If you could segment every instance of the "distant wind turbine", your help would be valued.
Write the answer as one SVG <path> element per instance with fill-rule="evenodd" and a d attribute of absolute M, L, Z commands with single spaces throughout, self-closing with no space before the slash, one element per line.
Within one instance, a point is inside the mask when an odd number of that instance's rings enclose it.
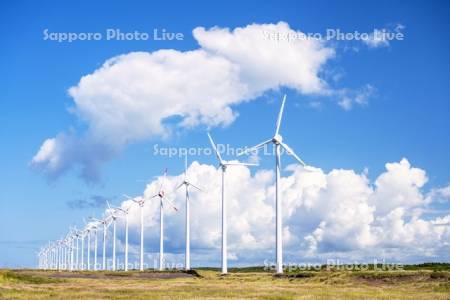
<path fill-rule="evenodd" d="M 87 244 L 87 270 L 90 270 L 91 265 L 90 262 L 91 245 L 91 230 L 90 227 L 87 231 L 87 237 L 88 235 Z"/>
<path fill-rule="evenodd" d="M 157 194 L 154 195 L 150 198 L 154 198 L 158 197 L 160 201 L 160 244 L 159 265 L 159 269 L 160 271 L 164 270 L 164 216 L 164 201 L 168 202 L 176 212 L 178 210 L 172 202 L 166 197 L 164 189 L 164 186 L 167 174 L 167 169 L 166 167 L 163 177 L 161 185 L 159 190 Z"/>
<path fill-rule="evenodd" d="M 94 230 L 94 267 L 94 271 L 97 271 L 97 262 L 98 254 L 97 256 L 98 244 L 98 225 L 101 221 L 91 217 L 90 219 L 94 221 L 92 225 L 92 229 Z"/>
<path fill-rule="evenodd" d="M 85 248 L 84 244 L 85 238 L 88 233 L 88 232 L 86 229 L 81 232 L 81 263 L 80 270 L 84 270 L 85 269 L 84 258 L 84 248 Z"/>
<path fill-rule="evenodd" d="M 178 189 L 183 186 L 185 187 L 185 199 L 186 203 L 185 232 L 186 235 L 185 240 L 185 270 L 190 270 L 190 206 L 189 187 L 191 186 L 200 191 L 201 191 L 201 189 L 195 185 L 190 182 L 187 175 L 187 153 L 185 156 L 185 161 L 184 178 L 183 182 L 175 189 Z"/>
<path fill-rule="evenodd" d="M 207 132 L 212 147 L 214 151 L 220 167 L 222 171 L 222 274 L 227 274 L 227 206 L 225 194 L 225 176 L 226 170 L 228 166 L 256 166 L 256 164 L 245 163 L 237 162 L 229 162 L 222 159 L 220 154 L 210 134 Z"/>
<path fill-rule="evenodd" d="M 118 216 L 116 213 L 118 211 L 123 211 L 122 209 L 116 208 L 111 207 L 108 201 L 106 201 L 107 203 L 108 208 L 110 211 L 109 219 L 110 218 L 112 219 L 113 229 L 113 263 L 112 267 L 113 271 L 116 271 L 116 220 Z"/>
<path fill-rule="evenodd" d="M 128 271 L 128 233 L 129 211 L 131 208 L 131 204 L 128 208 L 124 209 L 120 207 L 114 207 L 109 205 L 109 203 L 108 202 L 108 207 L 118 212 L 123 212 L 121 213 L 125 214 L 125 262 L 124 271 Z"/>
<path fill-rule="evenodd" d="M 91 218 L 92 220 L 97 222 L 98 223 L 103 225 L 102 233 L 103 233 L 102 253 L 102 270 L 106 270 L 107 266 L 106 265 L 106 241 L 107 233 L 108 221 L 108 217 L 105 218 L 101 220 L 93 218 Z"/>
<path fill-rule="evenodd" d="M 146 200 L 145 198 L 140 196 L 133 198 L 130 197 L 126 195 L 123 195 L 126 197 L 130 199 L 134 202 L 138 204 L 140 207 L 140 271 L 144 271 L 144 227 L 143 208 Z"/>

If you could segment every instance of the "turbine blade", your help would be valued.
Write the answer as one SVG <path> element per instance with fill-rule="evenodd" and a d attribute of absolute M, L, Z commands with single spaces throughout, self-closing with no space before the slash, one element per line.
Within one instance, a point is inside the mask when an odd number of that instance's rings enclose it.
<path fill-rule="evenodd" d="M 187 177 L 187 152 L 185 155 L 185 165 L 184 176 L 186 180 Z"/>
<path fill-rule="evenodd" d="M 165 169 L 162 181 L 160 188 L 159 192 L 160 191 L 163 191 L 164 184 L 166 179 L 167 172 L 167 168 L 165 168 Z"/>
<path fill-rule="evenodd" d="M 108 200 L 106 200 L 107 205 L 110 210 L 111 208 L 110 204 Z"/>
<path fill-rule="evenodd" d="M 198 190 L 203 192 L 203 190 L 197 186 L 191 183 L 188 184 Z"/>
<path fill-rule="evenodd" d="M 164 198 L 163 196 L 163 200 L 166 200 L 172 207 L 175 211 L 178 211 L 178 209 L 174 204 L 169 198 L 165 196 Z"/>
<path fill-rule="evenodd" d="M 253 151 L 255 151 L 259 149 L 272 142 L 272 139 L 271 139 L 260 143 L 252 147 L 248 148 L 244 151 L 237 154 L 237 156 L 241 156 L 245 154 L 247 154 Z"/>
<path fill-rule="evenodd" d="M 224 164 L 227 166 L 259 166 L 256 164 L 248 163 L 236 162 L 228 162 Z"/>
<path fill-rule="evenodd" d="M 275 135 L 278 135 L 281 123 L 283 113 L 284 109 L 284 107 L 286 99 L 286 93 L 283 98 L 281 106 L 278 117 L 276 125 L 276 128 Z"/>
<path fill-rule="evenodd" d="M 216 156 L 219 161 L 219 163 L 222 163 L 222 159 L 219 152 L 218 151 L 216 146 L 209 132 L 207 134 L 208 136 L 212 147 L 215 152 Z"/>
<path fill-rule="evenodd" d="M 305 167 L 306 167 L 306 165 L 300 157 L 295 154 L 295 152 L 286 144 L 282 143 L 280 144 L 288 153 L 289 154 L 293 156 L 293 157 Z"/>
<path fill-rule="evenodd" d="M 175 189 L 176 190 L 177 190 L 185 184 L 185 182 L 183 182 L 179 184 Z"/>

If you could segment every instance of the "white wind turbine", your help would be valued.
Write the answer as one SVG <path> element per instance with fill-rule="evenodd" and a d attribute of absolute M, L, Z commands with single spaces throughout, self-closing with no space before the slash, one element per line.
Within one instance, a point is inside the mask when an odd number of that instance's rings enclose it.
<path fill-rule="evenodd" d="M 97 226 L 95 222 L 91 222 L 87 224 L 86 229 L 88 238 L 87 253 L 87 270 L 91 269 L 90 257 L 91 253 L 91 234 L 93 230 L 95 234 L 94 239 L 94 256 L 95 254 L 94 261 L 94 270 L 96 270 L 97 258 L 96 259 L 97 253 Z"/>
<path fill-rule="evenodd" d="M 62 270 L 62 240 L 57 240 L 57 259 L 58 263 L 57 264 L 57 268 L 58 270 Z"/>
<path fill-rule="evenodd" d="M 295 153 L 287 144 L 283 143 L 283 139 L 279 132 L 286 98 L 286 95 L 284 95 L 276 124 L 275 134 L 272 138 L 257 145 L 248 149 L 239 155 L 241 155 L 261 148 L 267 145 L 272 143 L 275 145 L 276 163 L 275 167 L 276 177 L 276 272 L 280 274 L 283 273 L 283 269 L 282 240 L 282 209 L 280 187 L 279 188 L 280 180 L 280 147 L 286 150 L 288 154 L 292 155 L 299 163 L 306 167 L 306 165 L 300 157 L 295 154 Z"/>
<path fill-rule="evenodd" d="M 64 251 L 64 269 L 67 270 L 69 269 L 69 255 L 70 257 L 69 241 L 68 236 L 65 236 L 67 237 L 63 239 Z"/>
<path fill-rule="evenodd" d="M 90 218 L 94 221 L 100 224 L 102 224 L 103 230 L 102 228 L 103 234 L 102 253 L 102 270 L 106 270 L 107 266 L 106 265 L 106 241 L 107 233 L 108 221 L 108 217 L 105 218 L 101 220 L 93 218 Z"/>
<path fill-rule="evenodd" d="M 82 234 L 81 231 L 80 231 L 75 228 L 74 229 L 75 242 L 75 246 L 76 252 L 75 261 L 74 266 L 75 264 L 75 270 L 79 270 L 79 240 Z"/>
<path fill-rule="evenodd" d="M 116 220 L 118 216 L 116 213 L 117 211 L 121 211 L 123 212 L 124 210 L 117 208 L 112 208 L 109 203 L 110 202 L 106 201 L 107 203 L 108 208 L 110 212 L 110 215 L 107 217 L 111 218 L 113 226 L 113 263 L 112 267 L 113 271 L 116 271 Z"/>
<path fill-rule="evenodd" d="M 159 269 L 160 271 L 164 270 L 164 229 L 163 231 L 164 225 L 164 202 L 163 200 L 167 201 L 172 207 L 175 211 L 179 211 L 178 210 L 175 206 L 166 196 L 164 191 L 164 187 L 165 181 L 167 174 L 167 169 L 166 167 L 163 177 L 161 185 L 159 190 L 157 194 L 154 195 L 149 199 L 157 197 L 160 199 L 160 244 L 159 265 Z"/>
<path fill-rule="evenodd" d="M 210 134 L 207 132 L 212 148 L 213 148 L 220 167 L 222 171 L 222 274 L 227 274 L 227 206 L 225 194 L 225 176 L 226 170 L 228 166 L 256 166 L 256 164 L 245 163 L 237 162 L 229 162 L 222 159 L 220 154 Z"/>
<path fill-rule="evenodd" d="M 84 247 L 85 249 L 84 243 L 86 235 L 88 235 L 88 232 L 85 228 L 82 232 L 81 230 L 81 263 L 80 270 L 84 270 L 85 269 L 84 258 Z"/>
<path fill-rule="evenodd" d="M 67 243 L 69 251 L 69 268 L 67 268 L 71 271 L 73 271 L 74 267 L 74 254 L 75 246 L 74 244 L 76 236 L 76 230 L 73 228 L 71 228 L 68 235 L 67 239 Z"/>
<path fill-rule="evenodd" d="M 129 213 L 131 206 L 131 204 L 128 208 L 124 209 L 120 207 L 116 207 L 110 206 L 110 205 L 107 201 L 109 209 L 113 209 L 118 212 L 123 212 L 121 213 L 125 214 L 125 260 L 124 258 L 125 262 L 124 271 L 128 271 L 128 229 L 129 217 Z"/>
<path fill-rule="evenodd" d="M 140 196 L 133 198 L 130 197 L 126 195 L 123 195 L 126 197 L 130 199 L 134 202 L 138 204 L 140 207 L 140 271 L 144 271 L 144 225 L 143 208 L 146 200 L 145 198 Z"/>
<path fill-rule="evenodd" d="M 185 161 L 184 178 L 183 182 L 175 189 L 178 189 L 183 186 L 185 186 L 186 215 L 185 220 L 185 235 L 186 233 L 185 241 L 186 245 L 185 246 L 185 270 L 190 270 L 190 208 L 189 187 L 191 186 L 200 191 L 201 191 L 201 189 L 195 185 L 190 182 L 187 175 L 187 153 L 185 156 Z"/>
<path fill-rule="evenodd" d="M 98 247 L 98 230 L 99 220 L 98 222 L 95 218 L 91 217 L 91 218 L 94 222 L 92 223 L 91 227 L 93 230 L 95 235 L 94 236 L 94 271 L 97 271 L 97 265 L 98 251 L 97 253 Z"/>
<path fill-rule="evenodd" d="M 61 238 L 58 243 L 59 243 L 60 260 L 60 270 L 64 270 L 64 242 L 63 238 Z"/>
<path fill-rule="evenodd" d="M 89 222 L 86 226 L 85 231 L 85 233 L 87 237 L 87 261 L 86 268 L 89 272 L 90 268 L 90 262 L 91 244 L 91 229 L 92 231 L 91 225 Z M 85 219 L 84 222 L 86 223 Z M 84 270 L 84 267 L 83 268 Z"/>

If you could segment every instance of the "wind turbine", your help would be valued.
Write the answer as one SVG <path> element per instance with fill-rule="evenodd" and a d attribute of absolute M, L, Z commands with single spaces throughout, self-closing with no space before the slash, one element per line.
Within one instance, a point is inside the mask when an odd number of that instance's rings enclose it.
<path fill-rule="evenodd" d="M 228 166 L 256 166 L 256 164 L 243 163 L 239 162 L 229 162 L 222 159 L 220 154 L 210 134 L 207 132 L 212 148 L 213 148 L 220 167 L 222 171 L 222 274 L 227 274 L 227 205 L 225 195 L 225 176 L 226 170 Z"/>
<path fill-rule="evenodd" d="M 67 268 L 71 271 L 73 271 L 74 263 L 74 248 L 75 230 L 72 228 L 71 228 L 68 235 L 67 240 L 67 244 L 69 251 L 69 268 Z"/>
<path fill-rule="evenodd" d="M 157 197 L 160 199 L 160 244 L 159 265 L 159 269 L 160 271 L 164 270 L 164 236 L 163 232 L 164 224 L 163 226 L 164 220 L 164 201 L 162 200 L 165 200 L 170 203 L 170 204 L 175 211 L 179 211 L 178 210 L 175 206 L 166 196 L 164 190 L 164 185 L 167 174 L 167 169 L 166 167 L 163 177 L 161 185 L 159 190 L 157 194 L 154 195 L 149 199 Z"/>
<path fill-rule="evenodd" d="M 138 197 L 132 198 L 126 195 L 123 195 L 126 197 L 130 199 L 134 202 L 138 204 L 140 207 L 140 271 L 144 271 L 144 227 L 143 208 L 146 200 L 145 198 L 140 196 Z"/>
<path fill-rule="evenodd" d="M 103 225 L 103 235 L 102 252 L 102 269 L 105 270 L 106 270 L 106 241 L 108 222 L 108 217 L 104 218 L 105 219 L 99 220 L 94 218 L 90 218 L 94 221 L 98 223 Z"/>
<path fill-rule="evenodd" d="M 90 266 L 91 266 L 90 262 L 91 246 L 91 232 L 96 228 L 92 223 L 88 223 L 85 230 L 88 238 L 87 243 L 87 270 L 90 270 Z M 86 223 L 85 219 L 84 222 Z M 96 254 L 96 249 L 95 252 Z"/>
<path fill-rule="evenodd" d="M 67 237 L 63 239 L 64 253 L 64 269 L 67 270 L 68 270 L 68 242 Z"/>
<path fill-rule="evenodd" d="M 190 270 L 190 208 L 189 187 L 191 186 L 200 191 L 202 191 L 200 188 L 190 182 L 187 175 L 187 153 L 185 156 L 185 161 L 184 178 L 183 182 L 175 189 L 178 189 L 183 186 L 185 187 L 185 199 L 186 203 L 185 232 L 186 235 L 185 240 L 185 270 Z"/>
<path fill-rule="evenodd" d="M 275 134 L 272 138 L 257 145 L 248 149 L 242 153 L 238 154 L 240 155 L 259 149 L 271 143 L 275 145 L 276 162 L 275 166 L 276 178 L 276 243 L 276 272 L 280 274 L 283 273 L 282 239 L 282 209 L 280 187 L 279 188 L 280 178 L 280 147 L 287 151 L 287 153 L 291 155 L 301 164 L 305 167 L 307 166 L 303 161 L 288 145 L 283 142 L 283 139 L 279 132 L 286 98 L 286 95 L 284 95 L 276 124 Z"/>
<path fill-rule="evenodd" d="M 94 271 L 97 271 L 97 260 L 98 238 L 98 225 L 99 221 L 96 219 L 92 217 L 90 219 L 94 221 L 91 226 L 91 227 L 93 230 L 95 235 L 94 236 Z"/>
<path fill-rule="evenodd" d="M 75 260 L 75 270 L 79 270 L 79 240 L 81 236 L 82 233 L 78 230 L 75 228 L 74 228 L 75 244 L 76 253 Z"/>
<path fill-rule="evenodd" d="M 108 202 L 108 207 L 124 214 L 125 214 L 125 262 L 124 271 L 128 271 L 128 224 L 129 220 L 128 215 L 129 215 L 129 211 L 131 208 L 131 204 L 128 208 L 124 209 L 120 208 L 122 207 L 118 207 L 110 206 Z"/>
<path fill-rule="evenodd" d="M 88 233 L 89 232 L 85 229 L 86 230 L 81 231 L 81 264 L 80 269 L 83 270 L 85 269 L 84 258 L 84 244 L 85 238 Z"/>
<path fill-rule="evenodd" d="M 112 267 L 113 271 L 116 271 L 116 220 L 118 216 L 115 213 L 120 210 L 117 208 L 112 208 L 109 203 L 110 202 L 106 201 L 107 203 L 108 209 L 111 211 L 109 217 L 110 218 L 112 219 L 113 229 L 113 263 Z M 121 208 L 120 211 L 123 211 Z"/>

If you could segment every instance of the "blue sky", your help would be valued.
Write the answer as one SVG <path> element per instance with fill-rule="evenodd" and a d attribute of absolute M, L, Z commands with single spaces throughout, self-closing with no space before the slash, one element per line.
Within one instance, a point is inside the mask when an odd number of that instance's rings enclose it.
<path fill-rule="evenodd" d="M 287 93 L 288 99 L 282 131 L 285 139 L 308 163 L 327 172 L 337 169 L 346 169 L 361 173 L 367 168 L 369 180 L 373 181 L 384 171 L 386 162 L 398 162 L 404 157 L 415 167 L 426 171 L 428 182 L 419 188 L 425 194 L 431 190 L 444 187 L 450 183 L 450 144 L 448 133 L 450 129 L 448 92 L 450 59 L 450 45 L 447 38 L 449 27 L 449 4 L 445 1 L 414 2 L 408 1 L 375 1 L 371 2 L 351 1 L 316 1 L 312 4 L 298 1 L 245 1 L 228 1 L 214 5 L 205 1 L 195 3 L 167 2 L 74 1 L 70 3 L 18 1 L 0 4 L 0 63 L 1 111 L 0 128 L 2 167 L 0 195 L 0 266 L 30 266 L 36 263 L 35 252 L 42 243 L 63 236 L 71 224 L 82 225 L 82 218 L 91 214 L 102 215 L 103 207 L 75 209 L 68 204 L 105 197 L 118 204 L 123 193 L 134 195 L 142 194 L 147 180 L 159 175 L 166 166 L 174 176 L 183 171 L 181 158 L 163 158 L 152 154 L 154 144 L 177 147 L 208 147 L 205 130 L 210 127 L 216 140 L 238 146 L 253 145 L 271 136 L 282 93 Z M 155 135 L 127 144 L 99 167 L 100 179 L 95 182 L 87 182 L 80 177 L 77 169 L 70 169 L 62 175 L 49 177 L 30 167 L 30 163 L 44 141 L 62 132 L 73 130 L 81 137 L 90 124 L 69 111 L 76 106 L 67 89 L 78 85 L 82 76 L 92 73 L 111 57 L 137 51 L 152 52 L 161 49 L 173 49 L 181 52 L 199 49 L 199 44 L 192 34 L 193 29 L 200 26 L 209 29 L 214 26 L 233 29 L 251 24 L 274 24 L 284 21 L 295 31 L 324 33 L 328 28 L 338 28 L 344 32 L 371 32 L 376 28 L 394 30 L 400 23 L 406 39 L 375 47 L 354 41 L 329 41 L 325 46 L 335 51 L 335 56 L 324 61 L 321 76 L 334 91 L 345 89 L 352 96 L 359 95 L 368 84 L 373 88 L 364 105 L 355 105 L 347 111 L 338 104 L 343 94 L 328 95 L 307 93 L 284 86 L 277 90 L 266 89 L 256 100 L 230 105 L 238 115 L 228 126 L 199 125 L 180 129 L 175 125 L 173 134 L 165 138 Z M 103 32 L 108 28 L 117 28 L 124 32 L 133 31 L 151 32 L 155 29 L 184 33 L 183 41 L 81 41 L 61 43 L 43 40 L 43 31 L 46 27 L 53 32 Z M 439 201 L 426 207 L 435 211 L 421 216 L 426 220 L 448 215 L 449 201 Z M 206 164 L 215 163 L 214 156 L 192 158 Z M 271 169 L 273 160 L 263 159 L 260 168 Z M 167 124 L 175 124 L 179 121 L 174 116 Z M 336 82 L 331 78 L 333 74 L 340 78 Z"/>

